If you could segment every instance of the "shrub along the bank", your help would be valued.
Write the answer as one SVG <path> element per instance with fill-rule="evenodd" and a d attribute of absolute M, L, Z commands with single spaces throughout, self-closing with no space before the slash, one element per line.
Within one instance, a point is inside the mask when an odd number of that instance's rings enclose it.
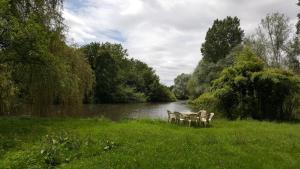
<path fill-rule="evenodd" d="M 247 48 L 242 51 L 241 51 L 235 61 L 234 65 L 228 68 L 224 69 L 219 78 L 215 80 L 212 84 L 210 92 L 204 94 L 195 100 L 191 102 L 196 107 L 220 112 L 226 117 L 230 119 L 245 118 L 250 117 L 255 119 L 284 120 L 290 120 L 296 117 L 296 111 L 299 104 L 300 77 L 286 70 L 270 68 L 265 68 L 263 61 Z"/>

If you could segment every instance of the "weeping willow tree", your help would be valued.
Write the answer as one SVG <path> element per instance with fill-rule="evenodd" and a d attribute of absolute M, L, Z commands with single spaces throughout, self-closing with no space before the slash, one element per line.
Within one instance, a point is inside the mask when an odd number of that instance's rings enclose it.
<path fill-rule="evenodd" d="M 26 105 L 30 105 L 32 111 L 42 115 L 47 112 L 50 105 L 55 104 L 60 104 L 77 105 L 87 98 L 92 89 L 94 79 L 92 71 L 90 67 L 79 52 L 79 51 L 66 45 L 64 34 L 65 25 L 63 24 L 62 11 L 63 4 L 62 0 L 0 0 L 0 32 L 1 36 L 0 43 L 0 50 L 1 54 L 0 63 L 7 65 L 13 68 L 11 71 L 12 80 L 18 89 L 19 102 Z"/>
<path fill-rule="evenodd" d="M 9 116 L 11 110 L 13 109 L 13 101 L 16 97 L 17 92 L 17 88 L 16 87 L 11 79 L 11 73 L 9 68 L 5 65 L 0 64 L 0 115 L 4 113 L 5 111 Z"/>

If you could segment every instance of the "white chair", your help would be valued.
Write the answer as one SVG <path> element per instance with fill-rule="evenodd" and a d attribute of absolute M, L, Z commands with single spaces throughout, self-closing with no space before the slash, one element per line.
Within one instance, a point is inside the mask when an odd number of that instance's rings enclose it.
<path fill-rule="evenodd" d="M 206 128 L 207 119 L 208 119 L 207 115 L 207 111 L 205 110 L 201 110 L 199 111 L 200 115 L 199 118 L 199 122 L 205 126 Z"/>
<path fill-rule="evenodd" d="M 197 124 L 199 123 L 199 119 L 198 116 L 199 118 L 198 114 L 192 114 L 187 117 L 188 118 L 189 126 L 190 127 L 191 127 L 191 123 L 194 122 Z"/>
<path fill-rule="evenodd" d="M 174 112 L 174 113 L 176 117 L 176 122 L 179 124 L 181 124 L 185 122 L 186 120 L 183 114 L 182 114 L 178 112 Z"/>
<path fill-rule="evenodd" d="M 214 118 L 214 113 L 210 113 L 210 115 L 208 119 L 208 124 L 210 124 L 212 120 L 213 116 Z"/>
<path fill-rule="evenodd" d="M 201 122 L 205 125 L 203 126 L 206 127 L 208 123 L 209 124 L 210 124 L 214 115 L 214 113 L 210 113 L 209 116 L 208 116 L 205 118 L 201 118 Z"/>
<path fill-rule="evenodd" d="M 172 123 L 172 121 L 176 122 L 176 118 L 175 114 L 168 110 L 167 109 L 168 117 L 168 122 Z"/>

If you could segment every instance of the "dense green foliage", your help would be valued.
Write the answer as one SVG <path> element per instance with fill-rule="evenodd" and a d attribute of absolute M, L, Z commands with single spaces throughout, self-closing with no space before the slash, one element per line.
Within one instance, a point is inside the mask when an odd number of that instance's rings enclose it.
<path fill-rule="evenodd" d="M 242 37 L 243 39 L 244 32 L 240 27 L 240 20 L 236 17 L 227 17 L 226 19 L 220 20 L 215 20 L 212 27 L 208 30 L 205 38 L 205 42 L 202 45 L 201 52 L 203 56 L 203 61 L 206 62 L 215 63 L 219 61 L 221 59 L 225 58 L 228 53 L 236 46 L 242 42 Z"/>
<path fill-rule="evenodd" d="M 159 121 L 127 121 L 116 123 L 98 119 L 27 119 L 1 118 L 0 123 L 0 168 L 12 168 L 16 169 L 33 168 L 51 168 L 55 167 L 63 169 L 83 169 L 87 168 L 91 169 L 106 168 L 130 169 L 177 168 L 194 168 L 201 169 L 214 168 L 247 169 L 284 168 L 288 169 L 293 168 L 298 168 L 300 164 L 300 159 L 299 155 L 300 147 L 300 124 L 295 124 L 275 123 L 251 121 L 241 121 L 231 122 L 223 120 L 217 120 L 212 123 L 213 127 L 200 129 L 183 127 L 169 124 Z"/>
<path fill-rule="evenodd" d="M 232 49 L 231 53 L 228 54 L 225 58 L 221 59 L 216 63 L 208 62 L 201 60 L 196 68 L 193 73 L 191 78 L 188 83 L 188 89 L 189 95 L 191 99 L 195 99 L 196 98 L 202 94 L 208 91 L 213 80 L 217 78 L 224 68 L 226 68 L 232 65 L 237 54 L 242 48 L 243 47 L 239 45 Z"/>
<path fill-rule="evenodd" d="M 168 88 L 159 83 L 159 77 L 155 73 L 153 69 L 149 67 L 144 63 L 140 61 L 132 59 L 127 58 L 128 55 L 126 50 L 119 44 L 103 43 L 92 43 L 82 47 L 81 49 L 84 53 L 92 68 L 95 72 L 96 79 L 95 94 L 95 99 L 96 103 L 119 102 L 142 102 L 149 101 L 153 102 L 168 101 L 174 101 L 175 98 Z"/>
<path fill-rule="evenodd" d="M 255 34 L 246 38 L 242 44 L 243 32 L 239 27 L 239 19 L 228 17 L 226 23 L 226 19 L 221 22 L 217 19 L 212 27 L 208 30 L 205 43 L 202 46 L 202 51 L 203 59 L 200 61 L 188 83 L 189 98 L 192 100 L 189 103 L 199 109 L 205 109 L 215 112 L 219 112 L 229 119 L 246 118 L 277 120 L 290 120 L 296 118 L 299 113 L 300 101 L 299 102 L 300 93 L 299 76 L 297 75 L 300 71 L 300 63 L 299 58 L 300 50 L 299 33 L 293 34 L 289 20 L 284 14 L 274 13 L 266 16 L 261 22 Z M 231 45 L 225 45 L 228 41 L 227 36 L 219 36 L 218 31 L 224 30 L 224 25 L 231 25 L 232 28 L 227 30 L 236 30 L 230 33 L 241 36 Z M 231 46 L 231 48 L 225 47 Z"/>
<path fill-rule="evenodd" d="M 287 55 L 287 59 L 286 64 L 289 69 L 297 74 L 300 74 L 300 61 L 298 57 L 299 57 L 300 53 L 300 46 L 299 35 L 295 35 L 297 36 L 291 41 L 290 40 L 289 47 L 290 49 Z"/>
<path fill-rule="evenodd" d="M 65 44 L 63 32 L 65 27 L 62 23 L 62 1 L 30 0 L 19 1 L 5 0 L 0 0 L 0 7 L 0 31 L 1 35 L 0 44 L 0 65 L 9 71 L 2 76 L 7 77 L 2 86 L 5 86 L 5 83 L 10 83 L 13 89 L 8 89 L 7 93 L 18 97 L 14 100 L 14 105 L 28 105 L 32 108 L 31 112 L 42 114 L 47 113 L 49 105 L 56 104 L 72 104 L 77 105 L 81 103 L 83 99 L 88 99 L 93 85 L 94 79 L 92 71 L 82 54 L 77 50 Z M 1 97 L 1 107 L 8 107 L 11 103 L 11 99 Z M 10 111 L 2 109 L 0 113 L 7 113 Z"/>
<path fill-rule="evenodd" d="M 174 81 L 173 91 L 177 99 L 184 100 L 188 99 L 188 81 L 190 80 L 191 76 L 192 75 L 186 74 L 181 74 L 177 76 Z"/>
<path fill-rule="evenodd" d="M 222 70 L 227 67 L 233 64 L 233 60 L 235 56 L 236 51 L 240 50 L 241 47 L 239 46 L 242 41 L 243 36 L 244 32 L 240 27 L 240 20 L 236 17 L 228 17 L 222 20 L 215 20 L 212 27 L 208 31 L 206 35 L 205 41 L 202 45 L 201 51 L 203 58 L 199 63 L 192 75 L 188 83 L 188 91 L 190 99 L 194 99 L 203 93 L 208 91 L 210 85 L 213 80 L 217 78 Z"/>
<path fill-rule="evenodd" d="M 297 106 L 300 105 L 299 100 L 300 78 L 292 73 L 287 71 L 271 68 L 264 68 L 264 62 L 246 47 L 244 50 L 240 52 L 233 66 L 230 67 L 223 70 L 219 78 L 214 81 L 210 92 L 201 96 L 193 102 L 193 103 L 201 108 L 205 108 L 212 109 L 224 114 L 228 119 L 244 118 L 251 117 L 255 119 L 286 120 L 290 120 L 296 118 L 296 114 Z"/>

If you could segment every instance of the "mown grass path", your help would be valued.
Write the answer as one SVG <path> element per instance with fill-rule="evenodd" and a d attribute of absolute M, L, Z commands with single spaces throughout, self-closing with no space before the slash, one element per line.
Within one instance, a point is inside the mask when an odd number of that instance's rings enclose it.
<path fill-rule="evenodd" d="M 169 124 L 165 122 L 148 120 L 113 122 L 101 119 L 49 119 L 35 118 L 31 119 L 13 118 L 0 118 L 0 168 L 59 168 L 98 169 L 121 168 L 125 169 L 160 168 L 166 169 L 170 168 L 197 169 L 221 169 L 225 168 L 232 169 L 236 168 L 251 169 L 280 169 L 284 168 L 289 169 L 300 168 L 300 124 L 295 124 L 249 121 L 240 121 L 232 122 L 224 120 L 216 120 L 211 128 L 191 128 Z"/>

